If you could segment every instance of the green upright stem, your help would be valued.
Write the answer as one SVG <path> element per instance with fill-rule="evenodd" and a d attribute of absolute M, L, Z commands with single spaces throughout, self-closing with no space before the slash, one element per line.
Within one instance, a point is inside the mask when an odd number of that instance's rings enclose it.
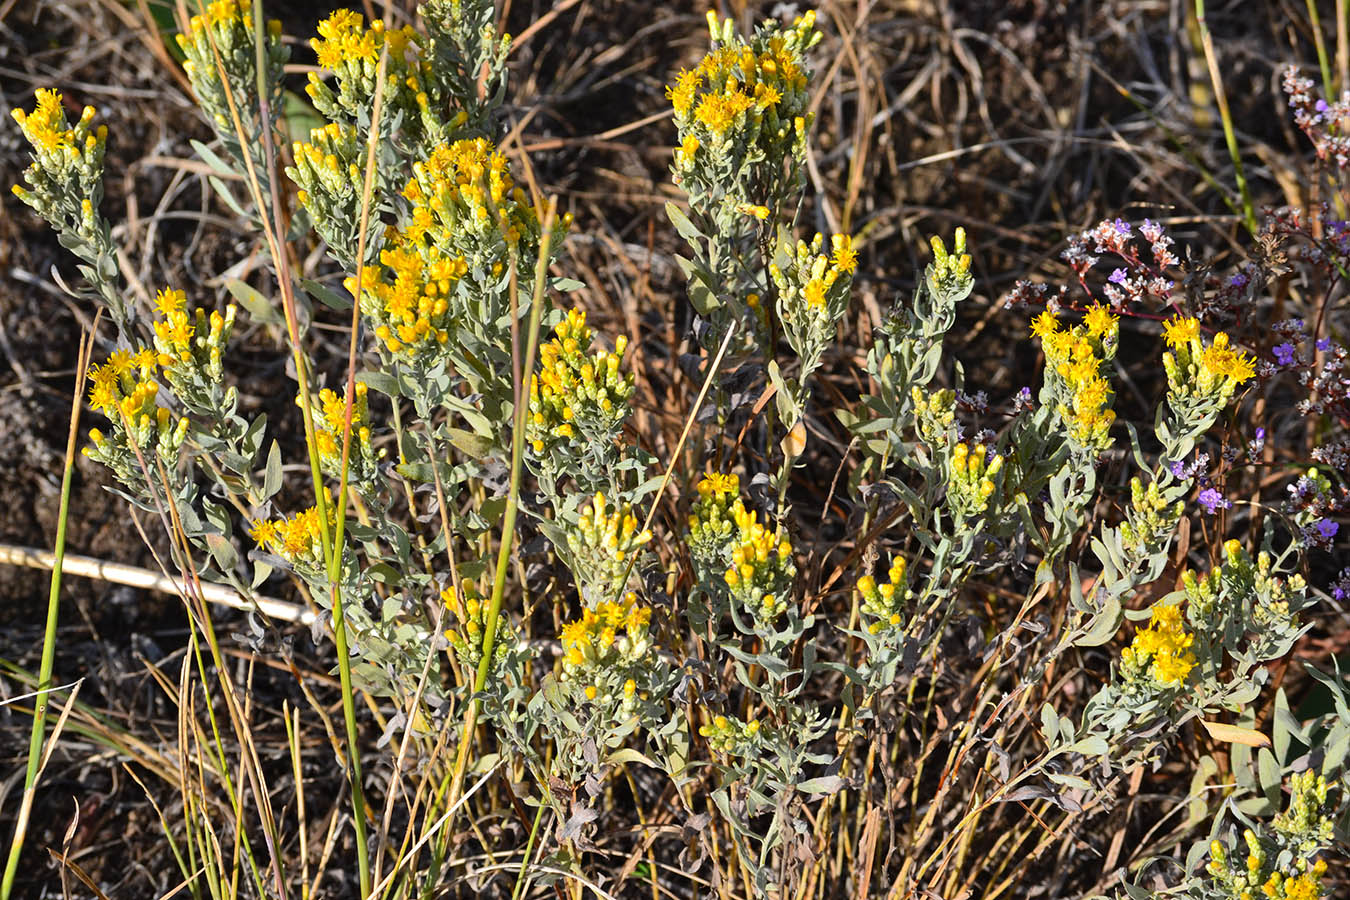
<path fill-rule="evenodd" d="M 1320 17 L 1315 0 L 1306 0 L 1306 5 L 1309 15 L 1323 83 L 1323 90 L 1326 97 L 1330 98 L 1335 96 L 1330 63 L 1320 22 Z"/>
<path fill-rule="evenodd" d="M 365 822 L 366 806 L 363 792 L 358 729 L 356 720 L 350 653 L 340 581 L 344 543 L 355 385 L 355 371 L 358 349 L 362 285 L 371 199 L 374 189 L 376 162 L 388 53 L 387 45 L 381 51 L 377 68 L 375 95 L 368 138 L 359 226 L 356 277 L 350 329 L 340 476 L 332 551 L 328 561 L 328 581 L 330 586 L 335 647 L 337 652 L 349 762 L 348 770 L 354 815 L 353 822 L 357 848 L 358 871 L 362 899 L 370 897 L 372 886 Z M 309 447 L 311 456 L 317 456 L 317 447 L 312 442 Z M 306 396 L 309 390 L 302 384 L 302 390 Z M 255 28 L 259 27 L 260 20 L 255 20 Z"/>
<path fill-rule="evenodd" d="M 85 372 L 88 366 L 88 352 L 93 343 L 91 338 L 81 345 L 79 369 L 73 394 L 54 548 L 54 559 L 50 580 L 48 606 L 36 692 L 23 795 L 0 888 L 0 900 L 8 900 L 11 894 L 23 845 L 40 767 L 53 669 L 67 523 Z"/>
<path fill-rule="evenodd" d="M 1235 179 L 1241 199 L 1244 222 L 1250 234 L 1255 235 L 1258 230 L 1258 224 L 1238 145 L 1224 88 L 1205 15 L 1205 0 L 1195 0 L 1195 14 L 1208 69 L 1221 119 L 1228 151 L 1234 166 Z"/>
<path fill-rule="evenodd" d="M 495 571 L 493 591 L 484 622 L 481 656 L 473 684 L 473 695 L 467 710 L 452 782 L 448 805 L 453 807 L 459 799 L 469 747 L 472 740 L 480 705 L 478 694 L 483 690 L 490 670 L 501 606 L 515 533 L 523 458 L 525 425 L 528 403 L 528 379 L 531 372 L 537 346 L 556 206 L 556 201 L 550 199 L 543 218 L 543 227 L 538 251 L 528 330 L 527 347 L 516 376 L 515 402 L 513 412 L 512 457 L 510 481 L 506 507 L 503 515 L 502 534 Z M 512 322 L 516 321 L 513 310 Z"/>

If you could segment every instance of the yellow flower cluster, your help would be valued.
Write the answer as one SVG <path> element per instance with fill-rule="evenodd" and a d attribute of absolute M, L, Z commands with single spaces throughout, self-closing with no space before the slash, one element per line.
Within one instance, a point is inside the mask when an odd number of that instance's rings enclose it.
<path fill-rule="evenodd" d="M 463 581 L 460 593 L 452 586 L 441 591 L 441 600 L 446 608 L 453 610 L 462 623 L 462 631 L 449 629 L 443 632 L 461 664 L 469 669 L 476 669 L 482 658 L 482 646 L 489 606 L 470 581 Z M 494 663 L 499 664 L 505 661 L 514 638 L 506 616 L 498 615 L 493 650 Z"/>
<path fill-rule="evenodd" d="M 1250 602 L 1251 628 L 1266 636 L 1272 636 L 1297 627 L 1295 614 L 1308 585 L 1302 574 L 1294 573 L 1285 578 L 1275 574 L 1273 558 L 1264 550 L 1253 558 L 1237 539 L 1230 539 L 1223 544 L 1224 561 L 1221 567 L 1201 576 L 1188 569 L 1181 574 L 1182 587 L 1188 602 L 1188 614 L 1201 630 L 1210 633 L 1222 633 L 1228 626 L 1225 622 L 1235 611 L 1233 598 L 1252 598 L 1237 605 L 1240 609 Z"/>
<path fill-rule="evenodd" d="M 1333 838 L 1334 824 L 1328 812 L 1328 797 L 1330 786 L 1325 777 L 1309 768 L 1291 778 L 1290 799 L 1285 810 L 1276 816 L 1272 823 L 1274 830 L 1288 837 L 1299 839 L 1312 844 L 1330 844 Z"/>
<path fill-rule="evenodd" d="M 956 395 L 953 389 L 943 389 L 927 394 L 918 386 L 914 384 L 911 388 L 910 394 L 918 431 L 922 438 L 929 443 L 938 443 L 955 424 L 955 407 Z"/>
<path fill-rule="evenodd" d="M 1267 875 L 1265 870 L 1271 863 L 1270 854 L 1252 829 L 1247 828 L 1243 835 L 1248 851 L 1244 859 L 1236 859 L 1222 841 L 1212 840 L 1210 846 L 1210 861 L 1205 867 L 1226 896 L 1240 900 L 1320 900 L 1325 896 L 1323 880 L 1328 868 L 1324 860 L 1311 861 L 1306 858 L 1297 856 L 1287 864 L 1292 871 L 1280 871 L 1276 862 Z"/>
<path fill-rule="evenodd" d="M 35 150 L 49 154 L 67 153 L 77 157 L 84 154 L 101 154 L 106 141 L 107 127 L 103 124 L 91 130 L 90 125 L 97 111 L 91 106 L 84 107 L 80 119 L 73 127 L 68 123 L 62 101 L 62 95 L 53 89 L 40 89 L 35 92 L 36 106 L 31 114 L 20 108 L 12 109 L 12 115 Z"/>
<path fill-rule="evenodd" d="M 1182 685 L 1197 661 L 1190 649 L 1195 637 L 1184 629 L 1179 604 L 1159 603 L 1153 607 L 1149 626 L 1136 632 L 1132 644 L 1122 650 L 1122 668 L 1127 678 L 1141 676 L 1147 671 L 1153 681 L 1165 687 Z"/>
<path fill-rule="evenodd" d="M 707 139 L 715 149 L 722 147 L 733 133 L 744 131 L 749 140 L 794 140 L 803 137 L 809 125 L 807 107 L 807 74 L 803 55 L 814 34 L 814 11 L 798 19 L 790 30 L 759 34 L 750 44 L 729 41 L 709 52 L 695 69 L 681 71 L 667 91 L 682 138 Z M 707 13 L 714 38 L 730 37 L 729 28 L 719 27 L 715 12 Z M 682 143 L 681 156 L 691 165 L 699 144 Z"/>
<path fill-rule="evenodd" d="M 252 7 L 251 0 L 212 0 L 206 7 L 206 16 L 194 15 L 189 22 L 189 30 L 192 35 L 196 35 L 209 26 L 218 26 L 236 23 L 251 27 L 251 20 Z M 180 46 L 183 41 L 180 35 Z"/>
<path fill-rule="evenodd" d="M 375 19 L 367 27 L 364 16 L 349 9 L 339 9 L 318 24 L 318 36 L 310 41 L 320 67 L 334 73 L 339 88 L 336 94 L 326 85 L 319 73 L 309 72 L 306 91 L 317 109 L 332 121 L 344 114 L 354 115 L 371 103 L 377 81 L 377 67 L 382 50 L 387 49 L 385 88 L 386 115 L 403 113 L 405 127 L 432 125 L 430 131 L 438 133 L 436 117 L 426 91 L 427 63 L 423 60 L 419 34 L 410 26 L 387 30 L 382 20 Z"/>
<path fill-rule="evenodd" d="M 402 148 L 421 152 L 471 130 L 484 131 L 484 113 L 500 101 L 496 90 L 510 37 L 494 38 L 490 6 L 485 20 L 482 4 L 453 0 L 449 9 L 433 0 L 418 9 L 427 30 L 426 38 L 409 26 L 389 30 L 381 20 L 367 22 L 361 14 L 349 9 L 339 9 L 318 25 L 318 37 L 310 41 L 320 67 L 335 75 L 336 88 L 330 87 L 321 73 L 310 72 L 306 90 L 316 110 L 328 120 L 360 125 L 369 114 L 377 84 L 378 66 L 382 50 L 387 50 L 383 88 L 385 129 Z"/>
<path fill-rule="evenodd" d="M 1003 457 L 991 448 L 981 444 L 969 446 L 962 441 L 954 446 L 948 461 L 947 501 L 955 517 L 961 519 L 977 516 L 984 512 L 996 487 L 994 480 L 1002 468 Z"/>
<path fill-rule="evenodd" d="M 1116 416 L 1110 408 L 1113 394 L 1103 372 L 1106 362 L 1113 358 L 1118 338 L 1118 318 L 1097 304 L 1092 304 L 1083 323 L 1062 331 L 1055 317 L 1046 310 L 1033 321 L 1032 333 L 1041 339 L 1047 362 L 1047 373 L 1052 380 L 1058 400 L 1057 411 L 1068 428 L 1071 439 L 1082 447 L 1098 450 L 1110 445 L 1109 430 Z"/>
<path fill-rule="evenodd" d="M 354 193 L 359 198 L 364 185 L 363 171 L 359 163 L 363 148 L 356 128 L 331 121 L 324 126 L 310 130 L 310 142 L 295 142 L 292 146 L 295 167 L 288 169 L 288 175 L 299 185 L 298 200 L 309 209 L 316 191 L 344 199 Z"/>
<path fill-rule="evenodd" d="M 1127 514 L 1128 518 L 1119 526 L 1125 546 L 1139 553 L 1146 552 L 1158 542 L 1168 540 L 1176 523 L 1184 510 L 1184 501 L 1178 500 L 1169 505 L 1164 498 L 1158 481 L 1152 480 L 1146 488 L 1137 476 L 1130 481 L 1131 504 Z"/>
<path fill-rule="evenodd" d="M 739 478 L 733 473 L 708 473 L 697 485 L 696 490 L 702 500 L 713 500 L 720 503 L 724 503 L 739 494 Z"/>
<path fill-rule="evenodd" d="M 720 577 L 726 564 L 726 553 L 735 529 L 730 513 L 733 502 L 739 502 L 739 478 L 733 473 L 710 473 L 702 478 L 696 486 L 697 498 L 693 503 L 688 521 L 689 530 L 688 545 L 697 567 L 704 571 L 715 570 Z"/>
<path fill-rule="evenodd" d="M 753 748 L 762 728 L 759 720 L 751 720 L 747 722 L 721 715 L 715 715 L 710 722 L 699 728 L 699 734 L 707 740 L 710 748 L 716 752 L 732 755 L 745 755 Z"/>
<path fill-rule="evenodd" d="M 200 103 L 222 133 L 235 137 L 229 102 L 219 73 L 222 67 L 236 106 L 246 125 L 257 106 L 256 57 L 253 38 L 253 10 L 251 0 L 212 0 L 206 7 L 206 15 L 195 15 L 189 20 L 187 32 L 176 35 L 175 39 L 186 58 L 183 65 Z M 273 90 L 278 89 L 282 65 L 289 54 L 281 42 L 281 23 L 277 20 L 267 20 L 267 64 L 269 79 L 274 81 Z"/>
<path fill-rule="evenodd" d="M 311 40 L 320 67 L 335 71 L 346 65 L 376 66 L 383 47 L 387 45 L 391 63 L 406 62 L 409 49 L 416 47 L 417 33 L 410 25 L 387 32 L 382 21 L 375 19 L 367 29 L 363 16 L 349 9 L 340 9 L 318 24 L 319 37 Z"/>
<path fill-rule="evenodd" d="M 579 437 L 611 443 L 628 410 L 628 401 L 634 390 L 633 376 L 620 371 L 621 358 L 627 347 L 627 337 L 619 336 L 615 342 L 615 353 L 599 350 L 591 353 L 592 333 L 586 322 L 586 312 L 572 308 L 554 328 L 554 337 L 540 348 L 540 373 L 531 377 L 528 437 L 536 454 L 543 454 L 552 444 L 565 444 Z"/>
<path fill-rule="evenodd" d="M 966 233 L 964 227 L 957 227 L 954 233 L 953 250 L 949 253 L 941 237 L 935 235 L 929 239 L 934 256 L 926 275 L 930 292 L 935 296 L 956 297 L 961 300 L 967 295 L 973 286 L 973 278 L 969 272 L 971 257 L 966 252 Z"/>
<path fill-rule="evenodd" d="M 107 133 L 107 125 L 91 126 L 97 111 L 86 105 L 74 126 L 68 122 L 60 93 L 49 88 L 35 91 L 36 106 L 30 114 L 17 107 L 10 112 L 33 150 L 34 162 L 24 173 L 31 190 L 16 184 L 11 186 L 12 193 L 59 229 L 69 228 L 91 234 L 97 230 L 95 205 L 101 195 L 101 180 Z"/>
<path fill-rule="evenodd" d="M 874 576 L 869 574 L 858 578 L 857 587 L 863 599 L 862 612 L 876 620 L 867 625 L 869 633 L 876 634 L 886 628 L 895 628 L 901 624 L 900 606 L 905 597 L 907 563 L 903 556 L 898 555 L 893 559 L 887 575 L 888 581 L 879 584 Z"/>
<path fill-rule="evenodd" d="M 374 334 L 386 352 L 411 360 L 446 344 L 450 338 L 451 316 L 450 299 L 456 283 L 468 270 L 463 258 L 444 254 L 437 248 L 396 236 L 394 245 L 381 251 L 378 266 L 365 266 L 361 287 L 361 310 L 375 323 Z M 348 277 L 344 283 L 349 292 L 356 294 L 356 277 Z"/>
<path fill-rule="evenodd" d="M 312 506 L 294 516 L 268 520 L 255 520 L 249 533 L 258 546 L 283 558 L 294 565 L 319 571 L 324 563 L 322 536 L 323 532 L 322 523 L 317 507 Z M 330 534 L 335 526 L 333 506 L 330 502 L 327 506 Z"/>
<path fill-rule="evenodd" d="M 319 415 L 314 421 L 315 442 L 323 471 L 333 477 L 340 477 L 341 472 L 343 432 L 346 420 L 346 397 L 338 395 L 334 390 L 325 388 L 319 392 L 317 408 Z M 351 426 L 351 448 L 349 454 L 349 481 L 357 483 L 374 475 L 375 455 L 372 445 L 368 401 L 368 386 L 359 382 L 355 386 L 355 397 L 352 403 Z"/>
<path fill-rule="evenodd" d="M 490 214 L 486 201 L 489 197 L 494 207 L 501 204 L 514 189 L 507 159 L 483 137 L 436 146 L 427 159 L 415 165 L 415 178 L 405 187 L 404 196 L 417 207 L 427 207 L 425 229 L 431 228 L 431 213 L 457 212 L 466 213 L 471 221 L 487 220 Z M 484 178 L 488 188 L 484 192 Z"/>
<path fill-rule="evenodd" d="M 219 382 L 223 376 L 222 356 L 234 324 L 238 307 L 230 303 L 224 314 L 214 309 L 209 315 L 199 306 L 190 318 L 186 306 L 186 295 L 182 290 L 166 288 L 158 293 L 155 303 L 157 316 L 153 324 L 155 349 L 158 363 L 163 367 L 166 378 L 178 389 L 190 382 L 194 372 L 200 371 L 209 382 Z"/>
<path fill-rule="evenodd" d="M 136 482 L 142 480 L 133 474 L 140 466 L 139 460 L 133 469 L 130 455 L 155 449 L 165 462 L 173 462 L 186 436 L 190 424 L 186 418 L 175 419 L 168 408 L 156 404 L 159 386 L 156 380 L 158 369 L 156 354 L 146 347 L 134 353 L 126 350 L 115 351 L 102 366 L 95 366 L 89 371 L 91 407 L 105 414 L 113 423 L 111 436 L 92 428 L 89 435 L 94 447 L 84 449 L 85 455 L 109 465 L 125 480 Z"/>
<path fill-rule="evenodd" d="M 1207 346 L 1202 339 L 1199 321 L 1194 318 L 1177 316 L 1164 323 L 1165 341 L 1170 350 L 1164 353 L 1163 361 L 1169 384 L 1169 397 L 1181 400 L 1189 399 L 1226 401 L 1240 385 L 1251 379 L 1255 373 L 1253 360 L 1245 353 L 1230 346 L 1229 336 L 1223 332 L 1217 332 Z"/>
<path fill-rule="evenodd" d="M 581 618 L 564 625 L 560 635 L 562 651 L 562 680 L 580 685 L 587 700 L 608 706 L 616 702 L 624 709 L 631 709 L 639 699 L 638 680 L 653 667 L 654 647 L 648 631 L 652 610 L 637 603 L 636 595 L 630 592 L 620 601 L 604 601 L 595 608 L 583 610 Z"/>
<path fill-rule="evenodd" d="M 123 420 L 136 425 L 142 416 L 154 417 L 155 398 L 159 388 L 155 380 L 159 360 L 154 352 L 144 348 L 135 353 L 125 350 L 117 350 L 101 365 L 90 370 L 90 405 L 110 418 Z"/>
<path fill-rule="evenodd" d="M 413 206 L 413 218 L 408 233 L 414 241 L 431 231 L 433 240 L 470 235 L 481 237 L 499 237 L 512 246 L 538 229 L 538 216 L 521 189 L 514 184 L 506 157 L 486 138 L 476 138 L 437 145 L 426 159 L 414 165 L 414 176 L 404 190 L 404 196 Z"/>
<path fill-rule="evenodd" d="M 857 254 L 850 235 L 833 235 L 831 239 L 831 253 L 828 257 L 822 252 L 823 236 L 817 233 L 809 244 L 800 239 L 788 260 L 788 269 L 786 273 L 775 263 L 770 264 L 769 271 L 779 291 L 780 306 L 787 310 L 803 303 L 808 309 L 807 315 L 825 315 L 827 306 L 833 308 L 841 297 L 846 297 L 853 273 L 856 268 Z"/>
<path fill-rule="evenodd" d="M 1282 876 L 1278 873 L 1272 873 L 1262 887 L 1262 891 L 1269 900 L 1318 900 L 1323 897 L 1322 878 L 1327 868 L 1326 862 L 1318 859 L 1310 871 L 1294 876 Z"/>
<path fill-rule="evenodd" d="M 731 549 L 730 564 L 724 574 L 724 580 L 734 599 L 747 609 L 760 624 L 770 625 L 786 611 L 795 574 L 791 543 L 781 528 L 767 529 L 738 498 L 729 510 L 736 530 Z"/>
<path fill-rule="evenodd" d="M 567 530 L 567 545 L 574 559 L 574 570 L 581 584 L 583 596 L 589 607 L 618 595 L 637 571 L 632 558 L 653 538 L 650 530 L 638 530 L 639 524 L 629 505 L 617 506 L 611 511 L 604 493 L 597 492 L 591 503 L 583 507 L 578 522 Z"/>

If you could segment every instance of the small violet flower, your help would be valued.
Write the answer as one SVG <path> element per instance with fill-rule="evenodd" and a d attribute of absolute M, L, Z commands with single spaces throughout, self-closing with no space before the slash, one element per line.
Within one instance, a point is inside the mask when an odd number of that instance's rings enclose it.
<path fill-rule="evenodd" d="M 1201 491 L 1198 497 L 1198 501 L 1205 509 L 1208 514 L 1213 515 L 1220 509 L 1229 509 L 1232 505 L 1232 501 L 1224 497 L 1215 489 L 1211 487 Z"/>
<path fill-rule="evenodd" d="M 1108 280 L 1115 284 L 1123 284 L 1127 279 L 1127 271 L 1123 268 L 1116 268 L 1111 274 Z"/>
<path fill-rule="evenodd" d="M 1350 598 L 1350 566 L 1340 571 L 1336 582 L 1330 586 L 1330 591 L 1334 599 L 1340 603 Z"/>
<path fill-rule="evenodd" d="M 1248 444 L 1248 455 L 1253 458 L 1257 457 L 1263 452 L 1266 438 L 1266 432 L 1264 428 L 1258 427 L 1255 431 L 1253 438 Z"/>
<path fill-rule="evenodd" d="M 1273 348 L 1273 352 L 1279 365 L 1286 367 L 1293 365 L 1296 348 L 1292 343 L 1285 342 L 1277 345 Z"/>

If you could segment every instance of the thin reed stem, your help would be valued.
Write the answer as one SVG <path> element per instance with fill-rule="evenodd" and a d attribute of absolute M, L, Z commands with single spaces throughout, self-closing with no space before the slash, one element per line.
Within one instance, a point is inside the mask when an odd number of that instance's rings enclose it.
<path fill-rule="evenodd" d="M 60 595 L 71 489 L 85 380 L 92 349 L 94 331 L 84 333 L 80 343 L 68 430 L 54 546 L 54 560 L 49 581 L 48 602 L 25 773 L 24 788 L 0 888 L 0 899 L 8 900 L 13 889 L 37 786 L 50 701 L 60 603 Z M 93 328 L 98 328 L 97 316 Z"/>

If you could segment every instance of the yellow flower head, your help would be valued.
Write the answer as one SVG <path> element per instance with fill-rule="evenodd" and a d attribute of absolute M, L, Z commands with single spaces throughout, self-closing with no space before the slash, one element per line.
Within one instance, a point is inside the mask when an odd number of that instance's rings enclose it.
<path fill-rule="evenodd" d="M 714 498 L 719 501 L 723 501 L 731 497 L 735 497 L 739 492 L 739 481 L 738 476 L 732 473 L 709 473 L 697 484 L 697 491 L 701 498 Z"/>
<path fill-rule="evenodd" d="M 32 113 L 27 114 L 21 109 L 17 108 L 12 111 L 13 116 L 34 146 L 50 151 L 54 150 L 61 145 L 70 143 L 71 134 L 62 105 L 62 95 L 53 89 L 40 89 L 35 92 L 36 106 Z"/>
<path fill-rule="evenodd" d="M 837 234 L 831 237 L 832 251 L 832 261 L 835 268 L 851 274 L 855 271 L 857 263 L 857 253 L 853 246 L 852 236 Z"/>
<path fill-rule="evenodd" d="M 1175 350 L 1189 346 L 1191 342 L 1199 340 L 1200 328 L 1199 323 L 1196 318 L 1177 315 L 1164 323 L 1165 340 L 1168 346 Z"/>
<path fill-rule="evenodd" d="M 1032 327 L 1032 334 L 1044 342 L 1058 331 L 1058 322 L 1055 316 L 1047 310 L 1042 312 L 1033 320 Z"/>
<path fill-rule="evenodd" d="M 1106 308 L 1097 303 L 1093 303 L 1089 307 L 1083 322 L 1090 337 L 1100 340 L 1115 336 L 1118 330 L 1118 317 L 1109 312 Z"/>
<path fill-rule="evenodd" d="M 739 117 L 755 105 L 753 100 L 738 90 L 725 94 L 706 94 L 699 102 L 695 112 L 696 119 L 704 125 L 716 136 L 722 136 L 735 125 Z"/>
<path fill-rule="evenodd" d="M 178 289 L 164 288 L 156 296 L 155 304 L 157 312 L 166 319 L 184 310 L 186 305 L 186 296 L 184 291 Z"/>
<path fill-rule="evenodd" d="M 1150 674 L 1155 681 L 1164 686 L 1174 686 L 1183 684 L 1196 663 L 1195 656 L 1190 650 L 1195 637 L 1185 630 L 1179 605 L 1158 603 L 1152 610 L 1149 626 L 1138 631 L 1123 658 L 1139 668 L 1151 663 Z"/>

